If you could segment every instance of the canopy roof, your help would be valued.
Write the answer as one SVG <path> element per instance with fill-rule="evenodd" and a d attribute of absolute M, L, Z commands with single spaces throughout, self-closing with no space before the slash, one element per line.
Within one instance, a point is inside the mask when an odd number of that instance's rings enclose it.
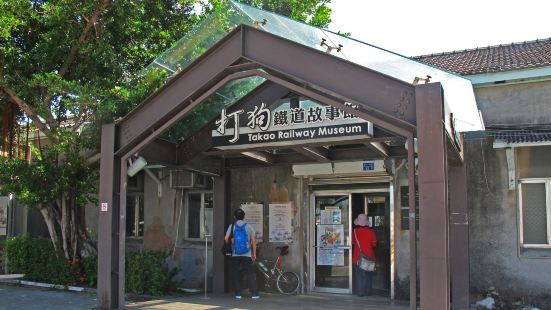
<path fill-rule="evenodd" d="M 446 108 L 453 112 L 456 120 L 455 129 L 461 132 L 483 129 L 483 125 L 478 113 L 474 95 L 470 81 L 457 75 L 453 74 L 381 48 L 333 32 L 296 21 L 283 16 L 261 10 L 233 1 L 227 1 L 222 7 L 208 16 L 205 20 L 152 62 L 146 69 L 159 68 L 175 73 L 184 69 L 228 34 L 232 30 L 241 24 L 248 25 L 286 39 L 314 49 L 327 52 L 335 56 L 401 81 L 410 84 L 429 77 L 430 82 L 440 82 L 444 90 L 444 97 Z M 220 100 L 233 101 L 239 98 L 231 98 L 219 92 Z M 254 80 L 255 86 L 258 85 L 258 80 Z"/>

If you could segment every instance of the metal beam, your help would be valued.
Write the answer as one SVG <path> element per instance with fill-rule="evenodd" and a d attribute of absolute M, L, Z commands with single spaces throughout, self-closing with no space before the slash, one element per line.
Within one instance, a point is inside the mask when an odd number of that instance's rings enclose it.
<path fill-rule="evenodd" d="M 329 156 L 329 150 L 323 147 L 309 146 L 304 146 L 302 147 L 295 147 L 292 149 L 299 153 L 319 162 L 328 162 L 330 161 Z"/>
<path fill-rule="evenodd" d="M 411 132 L 415 130 L 415 126 L 407 122 L 400 120 L 371 108 L 365 102 L 355 101 L 351 99 L 346 99 L 346 102 L 331 97 L 329 90 L 316 86 L 317 89 L 321 89 L 323 91 L 313 90 L 305 87 L 304 84 L 300 85 L 295 82 L 290 80 L 286 77 L 273 75 L 260 70 L 255 70 L 257 75 L 281 85 L 282 85 L 293 91 L 308 97 L 314 100 L 327 105 L 333 106 L 339 109 L 352 114 L 362 119 L 370 122 L 400 136 L 405 137 Z M 347 102 L 356 104 L 358 108 L 356 109 L 349 105 L 345 104 Z"/>
<path fill-rule="evenodd" d="M 220 176 L 224 174 L 223 167 L 223 159 L 217 158 L 210 156 L 205 156 L 204 154 L 200 154 L 191 160 L 183 164 L 184 167 L 197 172 L 208 175 L 215 176 Z"/>
<path fill-rule="evenodd" d="M 263 152 L 251 151 L 245 151 L 240 153 L 242 154 L 242 155 L 267 164 L 271 164 L 274 163 L 274 158 L 271 154 Z"/>
<path fill-rule="evenodd" d="M 213 234 L 212 238 L 213 254 L 213 263 L 212 267 L 213 281 L 213 294 L 221 294 L 225 292 L 226 284 L 226 269 L 227 261 L 225 257 L 218 249 L 221 249 L 224 241 L 224 236 L 229 223 L 227 222 L 229 207 L 228 209 L 229 193 L 229 179 L 230 181 L 229 170 L 225 170 L 224 174 L 218 177 L 213 177 Z"/>
<path fill-rule="evenodd" d="M 184 164 L 191 160 L 199 154 L 206 151 L 212 147 L 211 133 L 215 120 L 212 120 L 195 134 L 189 137 L 179 144 L 178 149 L 178 160 L 179 164 Z M 231 106 L 230 110 L 243 108 L 247 110 L 249 106 L 253 106 L 261 102 L 266 102 L 268 103 L 276 100 L 287 94 L 288 90 L 282 86 L 269 81 L 267 81 L 259 86 L 254 90 L 238 102 Z"/>
<path fill-rule="evenodd" d="M 379 159 L 381 158 L 379 154 L 367 148 L 342 148 L 338 149 L 330 149 L 328 152 L 328 157 L 335 161 L 371 160 Z M 299 153 L 285 153 L 287 154 L 272 155 L 272 161 L 269 166 L 275 166 L 279 165 L 284 166 L 301 163 L 309 163 L 320 162 Z M 262 161 L 249 159 L 250 157 L 226 157 L 227 167 L 230 168 L 258 167 L 264 167 L 269 165 L 267 163 Z M 399 157 L 405 157 L 407 154 L 403 147 L 394 147 L 391 152 L 391 156 L 396 158 Z M 392 155 L 396 151 L 396 156 Z"/>
<path fill-rule="evenodd" d="M 220 156 L 230 154 L 239 153 L 244 150 L 263 151 L 276 149 L 280 149 L 300 147 L 322 147 L 327 146 L 350 145 L 355 145 L 353 144 L 363 145 L 367 143 L 379 141 L 399 141 L 404 139 L 402 137 L 392 137 L 368 138 L 363 138 L 351 140 L 346 140 L 326 142 L 303 142 L 291 145 L 278 147 L 270 146 L 255 147 L 254 145 L 247 146 L 242 149 L 236 149 L 220 150 L 212 149 L 214 150 L 205 151 L 204 154 L 214 156 Z M 388 147 L 392 155 L 396 147 Z M 331 157 L 330 153 L 328 157 Z M 398 156 L 402 156 L 402 154 Z"/>
<path fill-rule="evenodd" d="M 420 279 L 421 309 L 428 310 L 441 310 L 450 309 L 449 231 L 448 192 L 448 163 L 446 145 L 446 137 L 443 119 L 443 92 L 440 83 L 420 85 L 416 88 L 419 172 L 419 188 L 420 224 L 419 231 L 420 247 L 419 251 L 420 265 Z"/>
<path fill-rule="evenodd" d="M 291 76 L 295 79 L 316 85 L 328 90 L 332 93 L 346 96 L 353 100 L 363 103 L 364 106 L 378 115 L 383 114 L 414 124 L 416 124 L 414 89 L 411 85 L 346 60 L 334 57 L 284 38 L 272 35 L 254 28 L 245 26 L 243 30 L 244 40 L 243 56 L 266 67 Z"/>
<path fill-rule="evenodd" d="M 176 144 L 166 140 L 161 139 L 157 139 L 148 144 L 138 153 L 146 159 L 148 163 L 162 164 L 167 165 L 177 165 L 177 148 Z"/>
<path fill-rule="evenodd" d="M 129 149 L 144 137 L 157 130 L 160 126 L 168 121 L 172 115 L 190 105 L 190 100 L 209 89 L 220 80 L 229 73 L 225 69 L 241 58 L 241 30 L 237 29 L 216 44 L 206 53 L 173 78 L 157 92 L 148 98 L 119 122 L 120 131 L 117 137 L 120 144 L 119 154 Z"/>
<path fill-rule="evenodd" d="M 115 147 L 115 124 L 102 125 L 101 142 L 100 175 L 99 202 L 100 204 L 99 212 L 98 227 L 98 275 L 97 304 L 98 308 L 104 310 L 117 308 L 118 304 L 118 283 L 117 279 L 118 269 L 118 244 L 114 241 L 118 227 L 118 213 L 119 161 L 114 157 Z"/>
<path fill-rule="evenodd" d="M 118 281 L 118 309 L 125 309 L 125 268 L 126 246 L 126 205 L 127 195 L 126 197 L 127 189 L 127 162 L 128 156 L 120 157 L 120 173 L 119 200 L 118 229 L 117 233 L 112 238 L 117 240 L 118 254 L 118 271 L 115 276 Z"/>
<path fill-rule="evenodd" d="M 449 171 L 450 233 L 450 253 L 451 293 L 452 309 L 457 310 L 469 310 L 469 295 L 470 291 L 469 284 L 469 231 L 468 206 L 467 188 L 466 165 L 463 164 L 458 166 L 450 166 Z"/>
<path fill-rule="evenodd" d="M 387 147 L 384 143 L 380 142 L 370 142 L 365 145 L 379 154 L 385 159 L 388 159 L 390 156 Z"/>

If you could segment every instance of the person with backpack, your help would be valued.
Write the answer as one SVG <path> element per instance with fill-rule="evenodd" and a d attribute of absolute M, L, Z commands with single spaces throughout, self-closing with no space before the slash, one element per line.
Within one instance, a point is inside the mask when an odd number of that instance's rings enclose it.
<path fill-rule="evenodd" d="M 253 264 L 256 259 L 256 241 L 255 232 L 252 226 L 245 221 L 244 222 L 245 212 L 241 209 L 237 209 L 234 213 L 235 222 L 228 227 L 224 240 L 227 243 L 232 243 L 232 254 L 231 263 L 232 275 L 235 292 L 235 299 L 242 299 L 241 290 L 241 271 L 245 271 L 253 299 L 258 299 L 259 297 L 256 280 L 256 276 L 254 272 Z"/>

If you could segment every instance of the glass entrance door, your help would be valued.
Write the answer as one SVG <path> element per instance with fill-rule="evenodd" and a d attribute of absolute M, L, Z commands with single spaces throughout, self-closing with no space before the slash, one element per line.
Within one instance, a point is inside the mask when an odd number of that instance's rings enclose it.
<path fill-rule="evenodd" d="M 315 207 L 313 210 L 314 228 L 312 232 L 312 243 L 314 248 L 313 255 L 312 286 L 314 291 L 336 293 L 341 293 L 350 294 L 352 290 L 351 245 L 349 236 L 351 227 L 350 216 L 350 198 L 349 194 L 337 194 L 333 195 L 314 195 L 312 203 Z"/>

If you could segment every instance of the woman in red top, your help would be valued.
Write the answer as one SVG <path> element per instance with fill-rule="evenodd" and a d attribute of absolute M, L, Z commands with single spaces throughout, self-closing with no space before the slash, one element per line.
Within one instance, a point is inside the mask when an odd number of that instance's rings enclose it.
<path fill-rule="evenodd" d="M 366 214 L 359 214 L 353 223 L 357 226 L 353 231 L 352 242 L 353 246 L 353 255 L 352 259 L 354 271 L 357 296 L 362 297 L 366 295 L 371 295 L 373 275 L 374 272 L 365 271 L 358 267 L 357 264 L 360 258 L 360 249 L 371 260 L 376 261 L 376 257 L 374 252 L 374 248 L 377 242 L 375 233 L 368 225 L 368 219 Z"/>

